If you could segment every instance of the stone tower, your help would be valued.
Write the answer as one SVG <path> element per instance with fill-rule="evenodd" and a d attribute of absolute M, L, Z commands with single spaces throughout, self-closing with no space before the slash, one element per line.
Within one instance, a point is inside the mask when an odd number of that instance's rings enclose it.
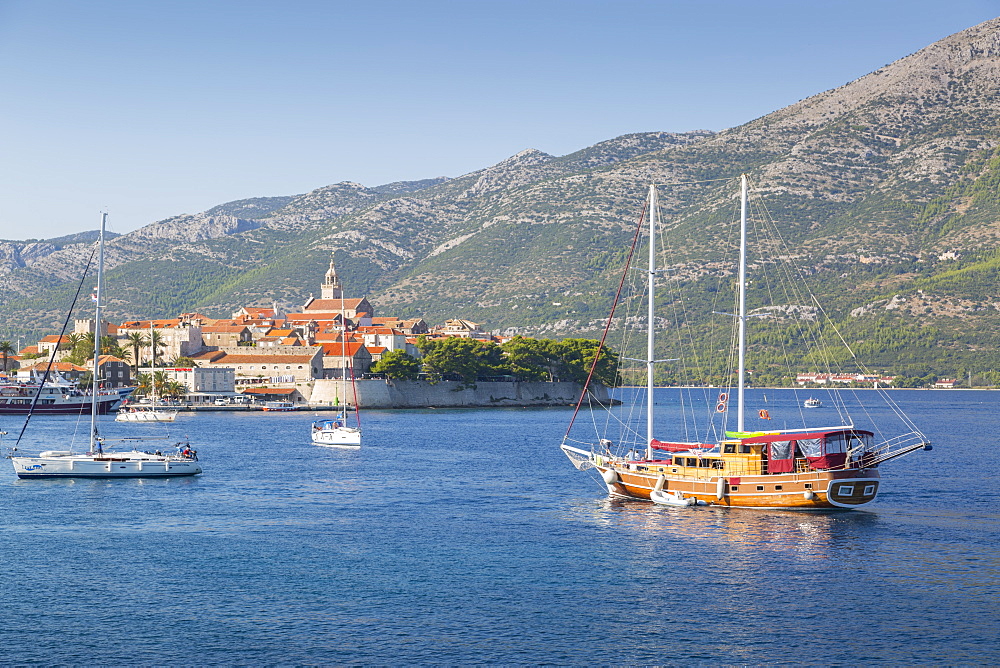
<path fill-rule="evenodd" d="M 325 276 L 321 291 L 321 299 L 341 299 L 343 296 L 343 291 L 341 283 L 337 275 L 333 259 L 333 253 L 331 257 L 329 268 Z"/>

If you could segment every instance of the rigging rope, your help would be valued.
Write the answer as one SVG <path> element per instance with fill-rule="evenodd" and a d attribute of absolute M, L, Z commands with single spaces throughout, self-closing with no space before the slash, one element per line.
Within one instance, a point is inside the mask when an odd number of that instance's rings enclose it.
<path fill-rule="evenodd" d="M 615 297 L 597 350 L 579 399 L 564 436 L 564 440 L 568 437 L 585 397 L 586 397 L 598 363 L 604 350 L 604 345 L 612 324 L 622 291 L 623 286 L 626 280 L 638 242 L 644 220 L 648 211 L 648 201 L 644 206 L 637 225 Z"/>
<path fill-rule="evenodd" d="M 42 390 L 49 378 L 56 357 L 56 353 L 61 342 L 86 279 L 98 246 L 95 246 L 88 260 L 71 304 L 68 310 L 57 341 L 55 350 L 49 360 L 45 372 L 36 392 L 23 425 L 14 446 L 16 448 L 20 442 L 31 418 L 40 396 Z M 97 379 L 93 378 L 91 384 L 91 393 L 97 393 Z M 95 337 L 100 337 L 100 323 L 95 323 Z"/>

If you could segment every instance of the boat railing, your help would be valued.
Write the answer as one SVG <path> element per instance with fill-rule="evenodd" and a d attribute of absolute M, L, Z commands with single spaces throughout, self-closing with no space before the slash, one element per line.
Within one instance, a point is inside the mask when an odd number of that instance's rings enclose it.
<path fill-rule="evenodd" d="M 871 466 L 875 466 L 917 450 L 932 450 L 932 445 L 923 434 L 916 432 L 910 432 L 889 439 L 867 450 L 862 459 Z"/>

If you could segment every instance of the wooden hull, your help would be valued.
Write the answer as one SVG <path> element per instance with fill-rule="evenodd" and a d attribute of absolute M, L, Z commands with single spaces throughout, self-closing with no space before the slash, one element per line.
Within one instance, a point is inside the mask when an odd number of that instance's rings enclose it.
<path fill-rule="evenodd" d="M 859 469 L 833 470 L 724 478 L 720 487 L 719 476 L 698 478 L 664 475 L 662 489 L 681 493 L 712 505 L 730 507 L 802 510 L 825 509 L 854 509 L 863 507 L 874 501 L 879 489 L 879 473 L 877 469 Z M 610 495 L 648 500 L 660 476 L 632 471 L 621 467 L 597 466 L 606 482 Z M 607 483 L 609 476 L 615 481 Z"/>

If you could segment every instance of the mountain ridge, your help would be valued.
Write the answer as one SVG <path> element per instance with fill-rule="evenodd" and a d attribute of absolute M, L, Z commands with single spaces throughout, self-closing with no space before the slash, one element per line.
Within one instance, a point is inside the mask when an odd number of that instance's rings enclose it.
<path fill-rule="evenodd" d="M 529 148 L 488 167 L 464 175 L 368 187 L 346 181 L 296 196 L 232 201 L 196 215 L 172 217 L 115 239 L 108 244 L 109 278 L 125 286 L 120 313 L 137 316 L 199 310 L 223 314 L 245 303 L 275 301 L 293 309 L 317 290 L 332 252 L 349 294 L 366 294 L 381 312 L 400 316 L 465 317 L 510 332 L 568 335 L 592 332 L 608 302 L 607 286 L 649 183 L 673 184 L 660 195 L 673 250 L 669 263 L 681 278 L 699 284 L 729 271 L 721 259 L 718 215 L 732 206 L 732 178 L 749 171 L 804 270 L 816 276 L 840 316 L 863 330 L 878 318 L 896 318 L 902 328 L 934 323 L 963 351 L 958 357 L 993 363 L 976 348 L 995 338 L 997 307 L 963 311 L 947 304 L 987 285 L 994 269 L 988 252 L 1000 242 L 1000 198 L 996 194 L 1000 140 L 1000 19 L 994 19 L 946 38 L 843 85 L 721 132 L 648 132 L 623 135 L 560 157 Z M 38 300 L 40 290 L 64 295 L 72 266 L 80 267 L 88 250 L 81 243 L 35 255 L 21 267 L 3 263 L 4 246 L 0 243 L 0 283 L 5 287 L 4 309 L 33 327 L 51 327 L 59 310 Z M 917 289 L 924 291 L 920 309 L 899 309 L 890 290 L 917 305 Z"/>

